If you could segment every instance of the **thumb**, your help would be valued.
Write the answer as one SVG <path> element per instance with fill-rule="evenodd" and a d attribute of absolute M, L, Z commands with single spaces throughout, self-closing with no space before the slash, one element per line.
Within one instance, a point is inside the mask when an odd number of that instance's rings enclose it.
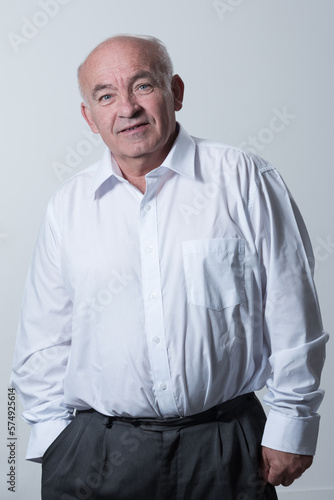
<path fill-rule="evenodd" d="M 270 470 L 270 466 L 269 462 L 264 453 L 262 449 L 262 456 L 260 462 L 260 471 L 262 478 L 265 483 L 269 482 L 268 481 Z"/>

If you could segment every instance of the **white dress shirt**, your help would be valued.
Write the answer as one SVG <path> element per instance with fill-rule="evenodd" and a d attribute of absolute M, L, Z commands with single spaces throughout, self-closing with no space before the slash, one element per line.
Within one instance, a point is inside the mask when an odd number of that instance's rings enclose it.
<path fill-rule="evenodd" d="M 315 453 L 319 417 L 317 410 L 323 396 L 319 383 L 327 336 L 323 331 L 313 278 L 313 256 L 308 236 L 298 209 L 276 169 L 260 158 L 225 145 L 190 137 L 181 126 L 179 135 L 163 164 L 146 175 L 146 193 L 142 193 L 124 179 L 110 151 L 106 151 L 101 161 L 79 173 L 60 187 L 50 202 L 37 244 L 26 287 L 11 382 L 23 399 L 25 410 L 23 416 L 32 428 L 27 458 L 38 461 L 48 446 L 72 419 L 72 410 L 93 408 L 104 414 L 140 417 L 166 417 L 192 415 L 242 394 L 269 386 L 265 401 L 271 407 L 263 438 L 263 445 L 284 451 L 306 454 Z"/>

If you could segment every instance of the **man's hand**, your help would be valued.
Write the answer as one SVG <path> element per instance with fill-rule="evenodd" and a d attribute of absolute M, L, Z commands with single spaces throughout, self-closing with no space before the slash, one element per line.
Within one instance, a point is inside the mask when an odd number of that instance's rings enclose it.
<path fill-rule="evenodd" d="M 276 486 L 281 484 L 284 486 L 290 486 L 293 482 L 293 481 L 301 476 L 305 470 L 311 466 L 313 460 L 313 456 L 307 455 L 301 455 L 279 451 L 264 447 L 262 447 L 262 455 L 261 472 L 264 481 Z"/>

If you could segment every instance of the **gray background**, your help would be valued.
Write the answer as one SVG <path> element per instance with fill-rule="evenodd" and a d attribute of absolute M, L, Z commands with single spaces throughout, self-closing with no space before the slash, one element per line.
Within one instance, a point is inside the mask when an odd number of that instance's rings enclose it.
<path fill-rule="evenodd" d="M 76 67 L 93 47 L 108 36 L 118 33 L 139 33 L 155 35 L 165 42 L 175 63 L 175 70 L 183 77 L 186 87 L 184 108 L 177 117 L 191 134 L 253 149 L 274 164 L 281 172 L 303 213 L 313 243 L 316 260 L 316 280 L 326 331 L 333 331 L 332 281 L 334 262 L 333 191 L 333 87 L 334 4 L 329 0 L 229 0 L 217 2 L 210 0 L 123 1 L 93 0 L 0 0 L 2 78 L 1 83 L 0 260 L 1 351 L 0 462 L 0 499 L 38 500 L 39 496 L 40 466 L 23 460 L 30 428 L 20 419 L 21 405 L 17 408 L 16 492 L 7 492 L 7 390 L 23 286 L 38 230 L 48 199 L 62 181 L 99 158 L 103 147 L 90 132 L 79 112 L 80 101 L 76 80 Z M 322 422 L 317 453 L 313 467 L 288 489 L 278 488 L 282 500 L 333 500 L 334 486 L 333 461 L 333 394 L 330 382 L 333 378 L 333 342 L 328 345 L 328 362 L 323 374 L 322 385 L 328 393 L 321 408 Z M 282 121 L 275 119 L 280 113 L 286 116 Z"/>

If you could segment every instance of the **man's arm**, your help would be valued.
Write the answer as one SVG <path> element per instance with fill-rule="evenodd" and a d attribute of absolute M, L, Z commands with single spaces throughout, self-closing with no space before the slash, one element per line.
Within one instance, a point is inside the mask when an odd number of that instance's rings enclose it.
<path fill-rule="evenodd" d="M 27 455 L 27 459 L 39 462 L 46 449 L 71 420 L 71 412 L 64 403 L 63 384 L 71 342 L 71 320 L 72 304 L 63 284 L 60 253 L 61 237 L 60 231 L 54 215 L 55 203 L 54 198 L 49 204 L 45 221 L 41 229 L 28 275 L 23 301 L 15 352 L 11 383 L 15 387 L 23 402 L 25 410 L 22 417 L 32 426 Z"/>
<path fill-rule="evenodd" d="M 271 372 L 267 381 L 268 392 L 263 400 L 271 407 L 263 436 L 263 461 L 262 468 L 264 478 L 274 484 L 291 482 L 310 466 L 315 452 L 320 418 L 317 411 L 323 397 L 323 391 L 319 388 L 321 372 L 325 357 L 325 346 L 328 336 L 323 329 L 316 291 L 313 280 L 314 260 L 310 241 L 302 218 L 294 201 L 277 171 L 264 163 L 260 168 L 256 186 L 256 192 L 253 196 L 251 215 L 255 241 L 261 267 L 263 298 L 263 332 L 270 351 Z"/>

